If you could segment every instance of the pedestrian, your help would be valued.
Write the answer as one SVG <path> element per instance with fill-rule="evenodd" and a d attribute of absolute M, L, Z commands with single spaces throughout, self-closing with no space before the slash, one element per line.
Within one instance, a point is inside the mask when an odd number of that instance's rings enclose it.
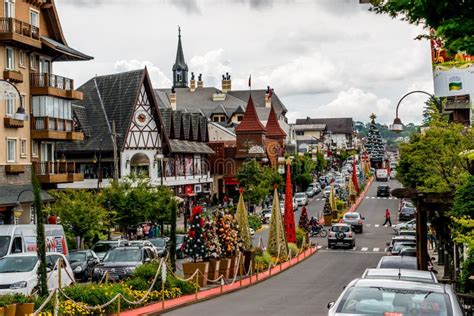
<path fill-rule="evenodd" d="M 136 235 L 137 239 L 141 239 L 143 236 L 143 230 L 141 225 L 139 225 L 136 230 Z"/>
<path fill-rule="evenodd" d="M 428 238 L 430 249 L 436 251 L 436 232 L 433 226 L 431 224 L 428 231 Z"/>
<path fill-rule="evenodd" d="M 233 197 L 229 198 L 229 206 L 232 208 L 234 204 L 233 202 L 233 198 L 231 198 Z"/>
<path fill-rule="evenodd" d="M 155 224 L 151 224 L 151 227 L 149 231 L 149 238 L 151 239 L 155 237 L 156 237 L 155 234 Z"/>
<path fill-rule="evenodd" d="M 384 221 L 383 226 L 386 226 L 388 222 L 391 228 L 392 224 L 391 221 L 391 217 L 389 209 L 387 208 L 385 212 L 385 223 Z"/>
<path fill-rule="evenodd" d="M 228 199 L 227 195 L 224 195 L 223 202 L 223 207 L 226 208 L 227 208 L 228 203 Z"/>
<path fill-rule="evenodd" d="M 145 224 L 143 229 L 143 233 L 146 240 L 147 238 L 148 240 L 149 234 L 150 227 L 149 224 Z"/>

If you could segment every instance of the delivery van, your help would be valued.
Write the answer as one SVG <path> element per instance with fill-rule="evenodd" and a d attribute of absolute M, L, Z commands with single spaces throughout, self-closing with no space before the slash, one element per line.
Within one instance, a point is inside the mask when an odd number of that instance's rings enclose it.
<path fill-rule="evenodd" d="M 375 174 L 376 178 L 376 181 L 388 181 L 388 173 L 387 169 L 377 169 Z"/>
<path fill-rule="evenodd" d="M 37 252 L 36 233 L 36 225 L 0 225 L 0 258 L 10 254 L 24 253 L 29 252 Z M 45 225 L 46 249 L 47 252 L 56 252 L 61 253 L 67 256 L 68 255 L 68 251 L 66 239 L 62 225 Z"/>

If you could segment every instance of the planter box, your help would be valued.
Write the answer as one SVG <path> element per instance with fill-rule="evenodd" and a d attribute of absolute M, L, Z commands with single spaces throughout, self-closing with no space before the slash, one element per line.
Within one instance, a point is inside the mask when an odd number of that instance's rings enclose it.
<path fill-rule="evenodd" d="M 18 83 L 22 83 L 23 81 L 23 74 L 20 72 L 9 70 L 4 70 L 3 75 L 4 79 L 13 82 Z"/>
<path fill-rule="evenodd" d="M 252 264 L 252 272 L 255 272 L 255 252 L 253 251 L 244 251 L 243 254 L 244 254 L 244 258 L 243 262 L 244 266 L 243 272 L 246 274 L 248 273 L 250 269 L 250 265 Z"/>
<path fill-rule="evenodd" d="M 327 226 L 331 226 L 332 224 L 332 218 L 333 218 L 332 214 L 330 215 L 324 215 L 324 225 Z"/>
<path fill-rule="evenodd" d="M 5 307 L 4 315 L 7 316 L 16 316 L 16 304 L 11 304 L 13 305 L 7 305 L 9 306 Z"/>
<path fill-rule="evenodd" d="M 210 259 L 209 265 L 209 269 L 208 276 L 209 280 L 216 280 L 220 275 L 220 260 L 216 259 Z"/>
<path fill-rule="evenodd" d="M 24 173 L 25 171 L 25 165 L 6 165 L 5 168 L 5 172 L 8 174 L 15 174 Z"/>
<path fill-rule="evenodd" d="M 227 258 L 222 258 L 221 260 L 220 258 L 219 275 L 223 275 L 225 279 L 228 279 L 229 277 L 229 271 L 231 260 Z"/>
<path fill-rule="evenodd" d="M 229 278 L 234 278 L 235 274 L 236 272 L 238 276 L 239 271 L 238 270 L 238 266 L 236 266 L 238 259 L 236 256 L 232 256 L 234 257 L 227 258 L 230 260 L 229 271 Z"/>
<path fill-rule="evenodd" d="M 8 117 L 4 117 L 4 126 L 8 128 L 20 128 L 24 127 L 24 121 L 15 119 L 13 118 Z"/>
<path fill-rule="evenodd" d="M 29 315 L 34 313 L 34 303 L 24 303 L 20 304 L 17 304 L 16 309 L 16 316 L 22 316 Z"/>
<path fill-rule="evenodd" d="M 203 287 L 207 285 L 207 281 L 203 276 L 203 274 L 206 278 L 208 277 L 209 267 L 209 262 L 186 262 L 188 263 L 183 263 L 183 270 L 185 278 L 188 278 L 195 273 L 196 270 L 198 270 L 202 273 L 198 273 L 198 286 Z"/>

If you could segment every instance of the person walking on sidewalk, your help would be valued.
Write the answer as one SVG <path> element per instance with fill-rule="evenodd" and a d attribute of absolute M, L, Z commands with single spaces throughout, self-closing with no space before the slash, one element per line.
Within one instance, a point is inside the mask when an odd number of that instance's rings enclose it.
<path fill-rule="evenodd" d="M 391 221 L 391 217 L 389 209 L 387 208 L 385 212 L 385 223 L 384 221 L 383 226 L 386 226 L 388 222 L 391 228 L 392 224 Z"/>

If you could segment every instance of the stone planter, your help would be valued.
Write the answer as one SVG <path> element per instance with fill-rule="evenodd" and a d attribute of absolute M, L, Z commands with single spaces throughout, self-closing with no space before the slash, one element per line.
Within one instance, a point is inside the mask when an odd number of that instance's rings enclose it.
<path fill-rule="evenodd" d="M 225 279 L 228 279 L 229 277 L 229 272 L 231 261 L 231 259 L 227 258 L 221 258 L 220 261 L 219 271 L 219 275 L 223 275 Z"/>
<path fill-rule="evenodd" d="M 244 263 L 243 269 L 243 273 L 247 274 L 249 272 L 250 268 L 251 265 L 252 269 L 252 273 L 255 272 L 255 252 L 250 250 L 245 250 L 247 251 L 243 251 L 243 256 L 244 254 L 243 261 L 243 265 Z"/>
<path fill-rule="evenodd" d="M 34 313 L 34 303 L 24 303 L 20 304 L 17 304 L 16 308 L 16 312 L 15 315 L 18 316 L 22 316 L 29 315 Z"/>
<path fill-rule="evenodd" d="M 220 260 L 218 259 L 210 259 L 209 264 L 209 266 L 208 279 L 212 280 L 216 280 L 220 275 Z"/>
<path fill-rule="evenodd" d="M 198 270 L 202 273 L 198 273 L 198 284 L 201 288 L 207 285 L 207 280 L 205 279 L 208 277 L 209 267 L 209 262 L 186 262 L 188 263 L 183 263 L 183 270 L 185 278 L 188 278 L 195 273 L 196 270 Z M 204 275 L 206 278 L 203 277 Z M 194 279 L 195 281 L 195 276 Z"/>
<path fill-rule="evenodd" d="M 4 315 L 7 316 L 16 316 L 16 304 L 11 304 L 13 305 L 7 305 L 9 306 L 5 307 Z"/>

